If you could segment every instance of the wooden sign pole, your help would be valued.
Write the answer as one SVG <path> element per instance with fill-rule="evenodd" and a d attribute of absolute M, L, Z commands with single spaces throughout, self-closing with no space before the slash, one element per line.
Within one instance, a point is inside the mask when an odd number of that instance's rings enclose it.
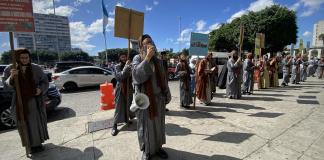
<path fill-rule="evenodd" d="M 130 56 L 130 46 L 131 40 L 130 42 L 131 32 L 131 27 L 132 21 L 131 16 L 132 18 L 131 14 L 132 16 L 132 11 L 130 8 L 129 13 L 129 25 L 128 29 L 129 27 L 128 36 L 128 50 L 127 59 L 130 60 L 129 58 Z M 128 101 L 129 84 L 130 78 L 127 78 L 126 83 L 127 83 L 126 88 L 126 105 L 127 105 L 126 109 L 127 121 L 130 119 L 128 119 L 129 117 L 129 111 L 128 107 L 129 99 Z M 133 98 L 135 98 L 134 96 Z"/>

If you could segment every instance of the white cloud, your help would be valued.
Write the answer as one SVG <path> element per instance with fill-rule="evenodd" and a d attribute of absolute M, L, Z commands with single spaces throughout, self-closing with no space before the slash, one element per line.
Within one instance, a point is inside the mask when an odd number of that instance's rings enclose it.
<path fill-rule="evenodd" d="M 200 31 L 202 31 L 204 28 L 206 24 L 207 23 L 203 20 L 199 20 L 196 24 L 197 29 L 195 30 Z"/>
<path fill-rule="evenodd" d="M 95 34 L 103 32 L 102 31 L 102 19 L 98 19 L 95 21 L 87 26 L 82 21 L 76 22 L 70 22 L 71 42 L 73 47 L 78 47 L 86 51 L 87 51 L 91 50 L 97 46 L 90 44 L 89 45 L 89 41 Z M 108 21 L 107 32 L 111 31 L 114 25 L 114 20 L 113 18 L 109 18 Z"/>
<path fill-rule="evenodd" d="M 229 23 L 233 20 L 242 16 L 250 11 L 256 12 L 266 8 L 267 7 L 274 5 L 274 4 L 273 0 L 258 0 L 256 1 L 251 3 L 247 9 L 243 9 L 233 14 L 227 21 Z"/>
<path fill-rule="evenodd" d="M 226 8 L 222 11 L 226 13 L 229 12 L 231 8 L 229 7 Z"/>
<path fill-rule="evenodd" d="M 121 7 L 125 6 L 125 4 L 120 2 L 119 2 L 114 6 L 118 6 Z M 115 8 L 113 11 L 109 12 L 109 16 L 114 16 L 115 14 Z"/>
<path fill-rule="evenodd" d="M 233 20 L 242 16 L 248 12 L 245 10 L 239 10 L 241 11 L 237 12 L 230 17 L 231 18 L 226 21 L 229 23 Z"/>
<path fill-rule="evenodd" d="M 84 3 L 88 3 L 92 0 L 75 0 L 74 2 L 74 6 L 77 6 L 75 7 L 79 6 Z"/>
<path fill-rule="evenodd" d="M 155 5 L 158 5 L 160 3 L 157 1 L 153 1 L 154 6 Z"/>
<path fill-rule="evenodd" d="M 33 3 L 33 11 L 36 13 L 49 14 L 53 14 L 54 12 L 53 5 L 52 1 L 36 0 L 34 0 Z M 55 9 L 57 15 L 66 16 L 71 16 L 77 9 L 71 6 L 56 6 Z"/>
<path fill-rule="evenodd" d="M 190 41 L 190 37 L 191 33 L 193 30 L 194 29 L 188 28 L 183 30 L 182 31 L 179 38 L 177 40 L 176 44 L 188 42 Z"/>
<path fill-rule="evenodd" d="M 210 26 L 209 25 L 209 30 L 214 30 L 220 28 L 221 25 L 218 23 L 216 23 L 214 24 Z"/>
<path fill-rule="evenodd" d="M 9 49 L 10 45 L 9 43 L 5 42 L 2 44 L 1 43 L 1 48 L 4 49 Z"/>
<path fill-rule="evenodd" d="M 288 7 L 290 10 L 297 11 L 298 9 L 301 5 L 301 3 L 299 2 L 297 2 L 292 5 L 293 6 Z"/>
<path fill-rule="evenodd" d="M 152 6 L 146 5 L 145 4 L 145 9 L 146 11 L 150 11 L 154 8 Z"/>
<path fill-rule="evenodd" d="M 307 37 L 312 35 L 312 33 L 308 31 L 305 31 L 303 34 L 304 37 Z"/>
<path fill-rule="evenodd" d="M 311 15 L 320 9 L 320 7 L 324 2 L 324 0 L 300 0 L 301 4 L 302 2 L 303 4 L 306 9 L 302 12 L 301 17 L 306 17 Z"/>
<path fill-rule="evenodd" d="M 167 38 L 166 41 L 168 43 L 173 43 L 175 41 L 171 38 Z"/>

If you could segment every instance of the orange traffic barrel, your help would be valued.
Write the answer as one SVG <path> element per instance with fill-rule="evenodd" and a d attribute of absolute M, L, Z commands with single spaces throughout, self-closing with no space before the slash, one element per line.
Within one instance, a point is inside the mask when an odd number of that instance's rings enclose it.
<path fill-rule="evenodd" d="M 100 103 L 101 107 L 100 109 L 102 110 L 106 110 L 113 109 L 115 108 L 114 97 L 115 99 L 113 85 L 112 83 L 105 82 L 105 83 L 100 85 L 101 101 Z"/>

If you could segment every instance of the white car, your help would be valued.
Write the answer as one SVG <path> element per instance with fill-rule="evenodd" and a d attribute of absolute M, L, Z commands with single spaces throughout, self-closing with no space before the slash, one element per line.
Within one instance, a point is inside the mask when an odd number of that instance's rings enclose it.
<path fill-rule="evenodd" d="M 76 67 L 65 71 L 60 73 L 56 73 L 52 75 L 52 78 L 55 84 L 60 90 L 62 89 L 70 91 L 77 89 L 78 87 L 97 86 L 107 81 L 107 82 L 112 83 L 115 87 L 116 81 L 114 74 L 109 71 L 99 67 L 93 66 L 83 66 L 81 67 Z"/>

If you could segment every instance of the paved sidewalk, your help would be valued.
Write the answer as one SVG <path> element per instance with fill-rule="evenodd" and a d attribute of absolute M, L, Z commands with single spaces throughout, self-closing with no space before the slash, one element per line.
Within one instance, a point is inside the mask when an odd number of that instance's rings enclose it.
<path fill-rule="evenodd" d="M 310 78 L 304 83 L 283 88 L 277 88 L 255 91 L 255 95 L 248 95 L 239 100 L 224 99 L 224 90 L 218 90 L 210 106 L 203 106 L 197 102 L 196 110 L 183 110 L 179 108 L 179 93 L 173 93 L 173 101 L 167 106 L 170 110 L 166 116 L 166 127 L 167 143 L 164 147 L 169 154 L 169 160 L 239 160 L 243 159 L 252 160 L 279 160 L 283 159 L 324 160 L 324 82 L 314 78 Z M 96 122 L 113 118 L 114 109 L 110 111 L 99 111 L 91 115 L 71 118 L 53 122 L 48 124 L 51 139 L 45 142 L 46 151 L 36 155 L 31 159 L 58 160 L 75 160 L 79 159 L 86 160 L 138 160 L 141 156 L 139 149 L 136 131 L 136 120 L 132 126 L 118 126 L 123 129 L 116 137 L 112 137 L 109 129 L 88 133 L 88 122 Z M 0 132 L 0 160 L 20 160 L 27 159 L 21 146 L 20 139 L 16 130 Z"/>

